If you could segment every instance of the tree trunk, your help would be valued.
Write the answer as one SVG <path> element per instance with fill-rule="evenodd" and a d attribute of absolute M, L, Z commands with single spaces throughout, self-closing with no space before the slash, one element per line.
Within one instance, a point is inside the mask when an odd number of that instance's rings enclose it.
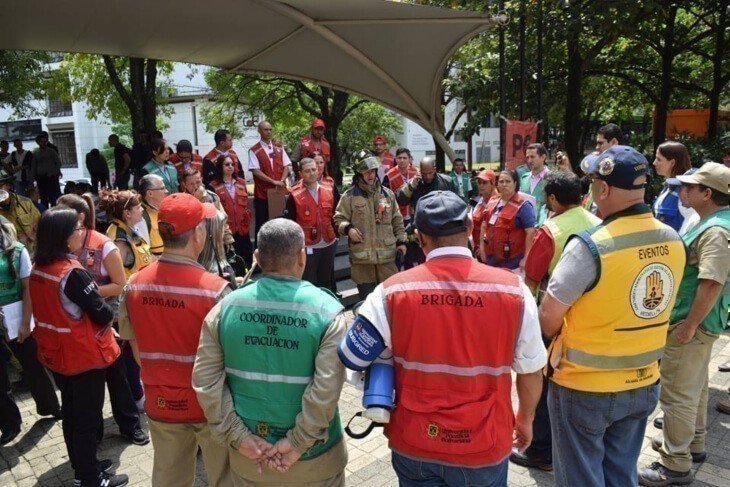
<path fill-rule="evenodd" d="M 662 67 L 659 101 L 655 108 L 655 122 L 653 134 L 653 141 L 654 151 L 666 138 L 667 120 L 672 91 L 672 76 L 673 62 L 675 55 L 674 40 L 677 9 L 677 5 L 671 5 L 668 10 L 664 26 L 663 41 L 663 48 L 661 53 Z"/>
<path fill-rule="evenodd" d="M 713 56 L 713 83 L 709 98 L 710 110 L 707 137 L 713 139 L 717 138 L 719 134 L 718 127 L 720 96 L 724 86 L 723 79 L 723 55 L 725 47 L 725 33 L 727 26 L 727 12 L 729 0 L 720 0 L 719 15 L 715 33 L 715 50 Z"/>
<path fill-rule="evenodd" d="M 579 17 L 573 11 L 571 6 L 568 17 L 567 39 L 566 37 L 568 55 L 567 64 L 568 71 L 567 76 L 566 105 L 564 120 L 565 140 L 565 149 L 573 167 L 577 170 L 583 155 L 582 147 L 580 147 L 581 133 L 582 97 L 582 87 L 584 75 L 584 63 L 580 50 L 580 32 Z"/>
<path fill-rule="evenodd" d="M 436 168 L 437 172 L 441 173 L 445 173 L 445 152 L 435 138 L 433 138 L 434 147 L 435 147 Z M 419 162 L 418 160 L 414 162 Z"/>

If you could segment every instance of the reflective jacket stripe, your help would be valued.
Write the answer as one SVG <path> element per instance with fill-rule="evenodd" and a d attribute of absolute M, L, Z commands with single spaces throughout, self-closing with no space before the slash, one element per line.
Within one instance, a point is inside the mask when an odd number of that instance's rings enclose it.
<path fill-rule="evenodd" d="M 503 284 L 493 283 L 465 282 L 437 281 L 418 281 L 414 282 L 397 283 L 384 288 L 385 296 L 398 292 L 403 292 L 421 290 L 447 290 L 467 292 L 488 292 L 505 293 L 518 295 L 522 295 L 522 291 L 520 287 Z"/>
<path fill-rule="evenodd" d="M 312 376 L 291 376 L 275 374 L 269 374 L 257 372 L 244 371 L 227 367 L 225 368 L 226 372 L 228 373 L 244 379 L 261 381 L 273 383 L 300 384 L 308 384 L 312 381 Z"/>
<path fill-rule="evenodd" d="M 31 273 L 34 275 L 40 276 L 40 277 L 51 280 L 55 282 L 59 282 L 61 281 L 61 277 L 54 276 L 38 270 L 34 269 Z"/>
<path fill-rule="evenodd" d="M 431 373 L 442 373 L 463 376 L 475 376 L 485 374 L 495 376 L 511 373 L 511 366 L 505 366 L 494 367 L 490 366 L 482 366 L 462 367 L 445 364 L 432 364 L 417 362 L 410 362 L 401 357 L 394 357 L 394 361 L 406 369 L 411 370 L 416 370 L 420 372 Z"/>
<path fill-rule="evenodd" d="M 57 327 L 53 325 L 46 323 L 38 321 L 36 321 L 35 324 L 40 327 L 55 331 L 58 333 L 71 333 L 71 329 L 69 328 Z"/>
<path fill-rule="evenodd" d="M 202 296 L 211 298 L 215 298 L 219 295 L 221 290 L 211 290 L 203 289 L 161 285 L 151 284 L 137 284 L 133 283 L 128 285 L 129 291 L 141 291 L 156 292 L 176 294 L 185 295 Z"/>
<path fill-rule="evenodd" d="M 155 360 L 166 360 L 184 363 L 194 363 L 196 355 L 180 355 L 170 354 L 159 352 L 139 352 L 140 359 Z"/>
<path fill-rule="evenodd" d="M 663 348 L 658 349 L 634 355 L 618 356 L 614 356 L 598 355 L 571 348 L 566 349 L 566 360 L 572 363 L 593 368 L 613 370 L 628 368 L 638 368 L 645 367 L 654 363 L 662 357 Z"/>
<path fill-rule="evenodd" d="M 233 297 L 225 301 L 227 305 L 260 309 L 262 308 L 270 310 L 274 309 L 277 310 L 301 312 L 322 315 L 326 317 L 330 320 L 335 318 L 339 313 L 333 313 L 322 307 L 293 302 L 282 302 L 272 301 L 252 300 L 244 298 Z"/>
<path fill-rule="evenodd" d="M 607 254 L 621 250 L 630 248 L 650 245 L 654 245 L 658 243 L 677 241 L 681 240 L 678 234 L 670 228 L 660 228 L 639 232 L 616 236 L 603 240 L 595 240 L 596 246 L 600 254 Z"/>

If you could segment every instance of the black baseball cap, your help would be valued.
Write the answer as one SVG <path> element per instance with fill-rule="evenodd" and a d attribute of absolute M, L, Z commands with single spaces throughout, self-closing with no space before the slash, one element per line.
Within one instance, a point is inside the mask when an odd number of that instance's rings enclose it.
<path fill-rule="evenodd" d="M 415 225 L 419 232 L 431 236 L 447 236 L 467 231 L 467 205 L 461 198 L 451 191 L 434 191 L 420 198 L 416 206 L 415 217 Z"/>

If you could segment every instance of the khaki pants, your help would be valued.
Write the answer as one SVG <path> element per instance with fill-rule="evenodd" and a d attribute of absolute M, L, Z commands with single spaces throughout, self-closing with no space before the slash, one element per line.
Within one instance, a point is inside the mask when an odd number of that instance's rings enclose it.
<path fill-rule="evenodd" d="M 305 482 L 295 479 L 290 482 L 285 482 L 279 481 L 274 484 L 279 485 L 290 485 L 300 487 L 345 487 L 345 480 L 344 473 L 342 472 L 332 477 L 324 480 L 311 482 Z M 232 472 L 234 487 L 254 487 L 262 485 L 274 485 L 257 482 L 252 482 Z"/>
<path fill-rule="evenodd" d="M 193 486 L 195 477 L 196 458 L 198 446 L 200 446 L 208 480 L 208 484 L 212 487 L 233 487 L 229 465 L 227 448 L 219 444 L 212 439 L 207 423 L 165 423 L 149 419 L 149 428 L 154 451 L 154 458 L 152 480 L 152 487 L 176 487 Z"/>
<path fill-rule="evenodd" d="M 690 452 L 700 453 L 705 451 L 708 392 L 708 368 L 713 345 L 718 336 L 708 332 L 700 326 L 690 342 L 683 345 L 678 343 L 673 333 L 674 325 L 669 330 L 666 344 L 660 365 L 661 391 L 659 401 L 664 414 L 663 433 L 663 445 L 660 451 L 662 464 L 672 470 L 686 472 L 693 466 Z"/>
<path fill-rule="evenodd" d="M 398 272 L 398 270 L 394 262 L 383 264 L 351 264 L 351 277 L 354 282 L 359 285 L 366 284 L 379 284 Z"/>

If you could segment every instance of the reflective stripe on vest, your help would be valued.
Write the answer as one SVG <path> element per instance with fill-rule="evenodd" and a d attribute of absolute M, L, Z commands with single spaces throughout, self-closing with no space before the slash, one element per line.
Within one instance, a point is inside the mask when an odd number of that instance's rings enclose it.
<path fill-rule="evenodd" d="M 164 360 L 176 362 L 187 363 L 194 363 L 196 355 L 177 355 L 165 353 L 157 352 L 139 352 L 139 356 L 141 359 L 154 360 Z"/>
<path fill-rule="evenodd" d="M 118 232 L 121 231 L 124 239 L 130 247 L 135 260 L 131 268 L 124 267 L 125 277 L 128 279 L 137 271 L 149 265 L 154 259 L 150 251 L 149 245 L 140 237 L 135 233 L 124 223 L 115 218 L 107 230 L 107 236 L 115 241 L 118 239 Z"/>
<path fill-rule="evenodd" d="M 248 208 L 248 192 L 244 180 L 239 178 L 235 180 L 234 186 L 235 196 L 232 198 L 223 182 L 212 181 L 211 186 L 220 199 L 223 208 L 228 217 L 228 225 L 231 232 L 236 235 L 242 235 L 248 238 L 251 220 L 251 214 Z"/>
<path fill-rule="evenodd" d="M 501 463 L 511 452 L 514 419 L 511 404 L 511 369 L 524 307 L 522 290 L 517 276 L 510 272 L 480 264 L 467 257 L 445 256 L 430 260 L 410 270 L 396 274 L 383 283 L 385 313 L 389 318 L 395 369 L 395 394 L 397 405 L 386 428 L 390 448 L 409 457 L 442 464 L 464 467 L 479 467 Z"/>
<path fill-rule="evenodd" d="M 685 263 L 685 250 L 681 240 L 673 229 L 653 218 L 649 206 L 637 205 L 608 218 L 603 224 L 577 235 L 591 249 L 598 266 L 598 280 L 568 310 L 560 333 L 551 348 L 551 362 L 554 368 L 553 381 L 564 387 L 580 391 L 604 393 L 630 390 L 653 384 L 659 377 L 658 360 L 664 347 L 669 318 Z"/>
<path fill-rule="evenodd" d="M 281 279 L 265 275 L 255 282 L 249 282 L 223 299 L 219 323 L 219 336 L 224 358 L 227 379 L 236 412 L 250 430 L 272 443 L 285 436 L 287 431 L 294 427 L 297 415 L 302 411 L 302 397 L 315 372 L 315 363 L 321 340 L 330 323 L 342 310 L 341 304 L 330 294 L 304 281 Z M 329 424 L 326 441 L 311 448 L 302 458 L 311 458 L 325 452 L 341 439 L 342 433 L 339 415 L 336 411 Z"/>
<path fill-rule="evenodd" d="M 318 198 L 316 202 L 307 188 L 302 185 L 291 191 L 291 197 L 293 198 L 296 208 L 296 217 L 297 223 L 303 228 L 305 239 L 306 246 L 316 245 L 321 239 L 330 244 L 337 237 L 333 226 L 334 204 L 334 196 L 332 188 L 324 185 L 319 185 L 317 190 Z"/>
<path fill-rule="evenodd" d="M 146 223 L 147 223 L 150 240 L 149 245 L 150 252 L 155 255 L 161 255 L 164 251 L 164 244 L 159 231 L 158 210 L 143 202 L 143 214 Z"/>
<path fill-rule="evenodd" d="M 401 186 L 409 181 L 419 173 L 412 165 L 409 165 L 407 172 L 407 181 L 403 176 L 401 170 L 396 166 L 392 167 L 387 173 L 386 176 L 388 177 L 390 188 L 395 194 Z M 413 212 L 410 204 L 399 205 L 399 210 L 404 218 L 411 218 Z"/>
<path fill-rule="evenodd" d="M 54 326 L 54 325 L 38 321 L 34 323 L 39 327 L 48 329 L 54 331 L 58 333 L 71 333 L 71 328 L 61 327 Z"/>
<path fill-rule="evenodd" d="M 273 146 L 274 154 L 273 160 L 270 159 L 260 142 L 259 142 L 251 148 L 258 160 L 260 170 L 271 179 L 280 180 L 283 173 L 283 153 L 281 147 Z M 276 187 L 273 185 L 254 176 L 254 196 L 259 199 L 268 199 L 267 190 Z"/>
<path fill-rule="evenodd" d="M 498 261 L 506 261 L 524 253 L 526 245 L 526 234 L 525 229 L 516 227 L 515 222 L 518 213 L 525 201 L 516 192 L 504 205 L 496 218 L 494 224 L 490 223 L 493 214 L 502 200 L 498 196 L 490 199 L 484 219 L 487 223 L 486 233 L 485 252 L 487 256 L 493 256 Z M 505 252 L 505 246 L 509 247 L 509 256 Z"/>
<path fill-rule="evenodd" d="M 597 217 L 579 206 L 570 209 L 545 221 L 544 225 L 550 232 L 552 236 L 554 244 L 554 253 L 552 258 L 548 267 L 548 275 L 550 275 L 559 261 L 568 238 L 573 234 L 579 233 L 600 224 L 601 220 Z"/>

